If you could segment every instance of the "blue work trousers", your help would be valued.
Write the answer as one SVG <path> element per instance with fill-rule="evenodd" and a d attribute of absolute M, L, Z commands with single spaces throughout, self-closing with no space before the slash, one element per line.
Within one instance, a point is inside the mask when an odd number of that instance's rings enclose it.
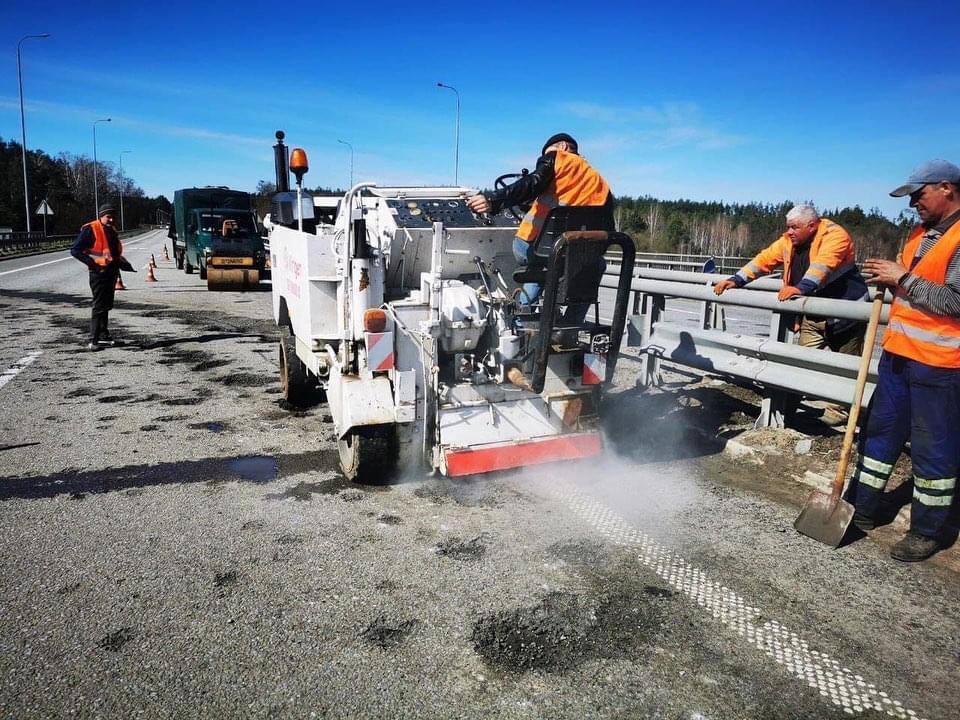
<path fill-rule="evenodd" d="M 589 303 L 572 303 L 566 307 L 561 320 L 565 323 L 578 325 L 583 323 L 589 308 Z M 513 251 L 515 258 L 520 265 L 525 266 L 534 260 L 534 243 L 528 243 L 520 238 L 515 236 L 513 246 Z M 542 289 L 540 285 L 535 283 L 524 283 L 521 288 L 520 299 L 524 305 L 533 305 L 539 297 Z M 539 259 L 535 262 L 546 262 Z M 604 267 L 605 269 L 605 261 L 601 261 Z"/>
<path fill-rule="evenodd" d="M 870 402 L 869 415 L 861 443 L 860 456 L 851 486 L 851 496 L 858 511 L 875 518 L 884 489 L 906 441 L 910 440 L 914 480 L 914 488 L 911 513 L 911 530 L 925 536 L 935 537 L 945 528 L 954 498 L 960 461 L 960 369 L 939 368 L 884 351 L 880 359 L 878 384 Z"/>

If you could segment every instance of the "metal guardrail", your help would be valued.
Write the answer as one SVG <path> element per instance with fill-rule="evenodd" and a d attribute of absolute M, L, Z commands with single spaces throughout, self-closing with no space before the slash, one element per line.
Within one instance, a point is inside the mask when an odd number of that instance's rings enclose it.
<path fill-rule="evenodd" d="M 787 411 L 795 405 L 795 395 L 802 395 L 849 405 L 853 395 L 859 357 L 793 345 L 793 320 L 797 314 L 867 321 L 870 313 L 870 303 L 812 297 L 778 301 L 775 292 L 783 285 L 780 279 L 762 278 L 741 289 L 730 289 L 716 297 L 711 286 L 726 276 L 640 267 L 632 283 L 633 311 L 628 324 L 628 345 L 642 348 L 641 384 L 656 385 L 661 382 L 660 362 L 665 360 L 719 375 L 743 380 L 759 385 L 763 400 L 756 426 L 783 427 Z M 723 308 L 727 305 L 771 311 L 769 338 L 727 332 Z M 700 310 L 696 326 L 662 321 L 668 297 L 699 301 Z M 863 403 L 869 399 L 876 381 L 877 361 L 873 361 Z M 615 287 L 614 277 L 605 276 L 601 287 Z M 889 315 L 889 307 L 885 307 L 880 321 L 885 323 Z"/>
<path fill-rule="evenodd" d="M 681 253 L 659 253 L 637 252 L 635 262 L 636 266 L 678 271 L 700 271 L 709 265 L 715 268 L 715 272 L 728 276 L 733 274 L 753 259 L 749 257 L 731 256 L 694 255 Z M 616 261 L 617 253 L 611 252 L 607 257 L 612 261 Z"/>

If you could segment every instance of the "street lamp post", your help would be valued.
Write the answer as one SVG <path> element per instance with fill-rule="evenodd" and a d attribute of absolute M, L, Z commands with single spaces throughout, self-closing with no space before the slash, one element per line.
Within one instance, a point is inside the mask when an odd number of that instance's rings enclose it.
<path fill-rule="evenodd" d="M 96 124 L 103 122 L 111 122 L 111 118 L 96 119 L 93 124 L 93 140 L 94 162 L 93 168 L 94 174 L 95 212 L 93 217 L 98 218 L 99 214 L 98 185 L 97 161 L 96 138 Z"/>
<path fill-rule="evenodd" d="M 445 84 L 439 81 L 436 86 L 452 90 L 456 96 L 457 107 L 456 114 L 456 128 L 455 151 L 455 185 L 458 185 L 459 149 L 460 127 L 460 95 L 456 88 Z"/>
<path fill-rule="evenodd" d="M 122 158 L 123 154 L 129 153 L 133 150 L 121 150 L 120 155 L 119 169 L 120 177 L 120 203 L 121 225 L 121 231 L 125 230 L 124 219 L 123 197 L 125 181 L 123 171 Z"/>
<path fill-rule="evenodd" d="M 21 68 L 21 46 L 24 41 L 28 39 L 45 39 L 50 37 L 50 33 L 44 33 L 40 34 L 23 36 L 19 41 L 17 47 L 17 63 L 19 94 L 21 129 L 22 141 L 21 146 L 23 173 L 24 195 L 26 218 L 26 228 L 27 232 L 31 232 L 31 220 L 28 183 L 25 126 L 23 92 Z"/>
<path fill-rule="evenodd" d="M 353 189 L 354 183 L 354 152 L 352 144 L 348 142 L 338 139 L 337 142 L 345 145 L 349 147 L 350 153 L 350 183 L 349 187 Z"/>

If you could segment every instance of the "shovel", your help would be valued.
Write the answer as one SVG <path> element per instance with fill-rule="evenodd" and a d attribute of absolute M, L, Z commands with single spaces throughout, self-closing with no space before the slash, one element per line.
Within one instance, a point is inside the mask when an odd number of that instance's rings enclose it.
<path fill-rule="evenodd" d="M 834 548 L 839 546 L 851 522 L 855 509 L 853 505 L 840 498 L 843 488 L 851 453 L 855 431 L 860 413 L 862 399 L 871 360 L 883 304 L 884 291 L 879 287 L 872 306 L 857 377 L 854 398 L 849 415 L 838 465 L 830 494 L 816 489 L 809 496 L 794 525 L 797 531 Z"/>

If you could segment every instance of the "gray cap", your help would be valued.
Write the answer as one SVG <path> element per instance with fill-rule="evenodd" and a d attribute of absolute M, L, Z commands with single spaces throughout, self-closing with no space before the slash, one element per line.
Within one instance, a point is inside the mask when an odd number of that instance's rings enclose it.
<path fill-rule="evenodd" d="M 935 159 L 918 166 L 913 172 L 905 184 L 889 193 L 894 197 L 900 197 L 909 195 L 919 190 L 926 184 L 942 182 L 949 182 L 960 186 L 960 167 L 941 159 Z"/>
<path fill-rule="evenodd" d="M 115 207 L 111 204 L 104 204 L 99 207 L 98 214 L 98 218 L 106 214 L 115 214 Z"/>

